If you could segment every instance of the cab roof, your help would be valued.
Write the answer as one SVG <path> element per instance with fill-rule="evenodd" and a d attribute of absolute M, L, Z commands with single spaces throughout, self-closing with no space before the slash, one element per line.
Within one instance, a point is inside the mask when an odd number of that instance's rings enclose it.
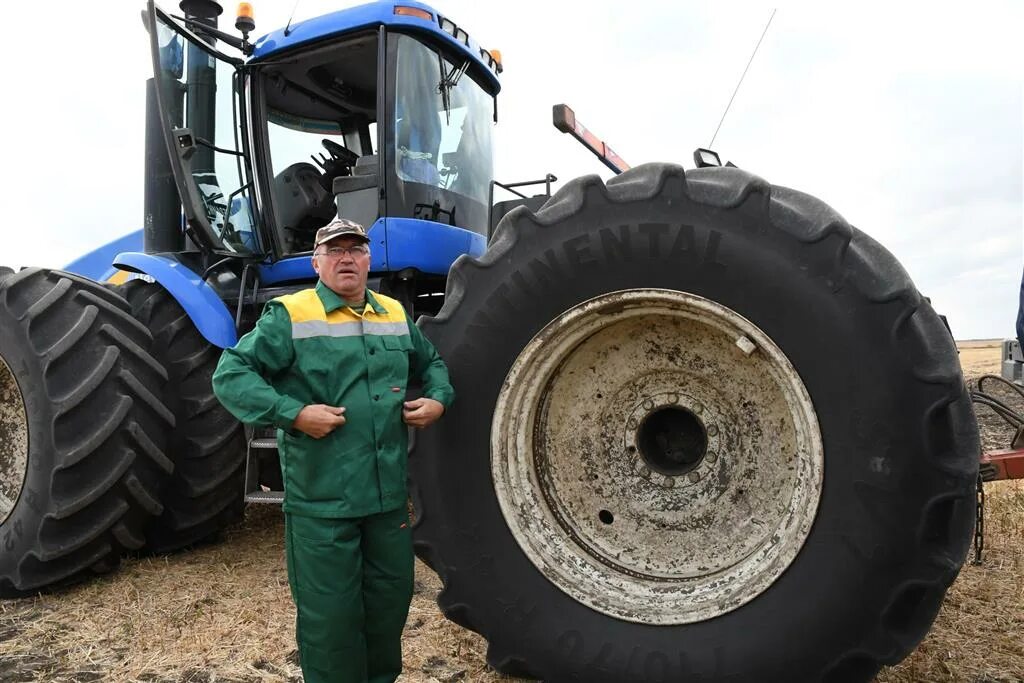
<path fill-rule="evenodd" d="M 446 16 L 429 6 L 414 0 L 378 0 L 378 1 L 341 10 L 292 24 L 286 33 L 284 27 L 259 38 L 254 44 L 254 49 L 250 62 L 262 61 L 304 45 L 369 28 L 383 26 L 400 28 L 429 36 L 468 58 L 478 67 L 476 71 L 483 75 L 495 96 L 501 88 L 497 76 L 501 66 L 463 29 Z"/>

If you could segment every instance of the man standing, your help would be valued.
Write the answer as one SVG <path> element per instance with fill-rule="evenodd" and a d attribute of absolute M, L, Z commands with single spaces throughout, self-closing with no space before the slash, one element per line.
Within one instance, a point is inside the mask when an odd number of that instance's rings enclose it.
<path fill-rule="evenodd" d="M 215 393 L 227 409 L 244 423 L 276 426 L 285 487 L 286 553 L 290 587 L 297 609 L 296 635 L 305 683 L 380 683 L 394 681 L 401 671 L 401 635 L 411 601 L 414 565 L 406 500 L 407 425 L 422 428 L 437 420 L 455 397 L 446 368 L 435 349 L 410 321 L 400 303 L 366 288 L 370 261 L 369 240 L 360 224 L 338 218 L 316 233 L 313 264 L 320 278 L 315 288 L 270 300 L 254 329 L 224 353 L 212 380 Z M 423 398 L 404 402 L 409 374 L 422 379 Z"/>

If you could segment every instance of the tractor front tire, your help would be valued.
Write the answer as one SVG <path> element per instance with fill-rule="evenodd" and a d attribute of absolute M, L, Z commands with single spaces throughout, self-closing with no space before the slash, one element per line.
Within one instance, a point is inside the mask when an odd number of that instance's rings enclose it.
<path fill-rule="evenodd" d="M 42 269 L 26 269 L 16 273 L 0 268 L 0 549 L 0 596 L 12 597 L 78 581 L 116 566 L 123 551 L 139 549 L 144 543 L 143 529 L 150 518 L 160 514 L 159 483 L 174 467 L 163 452 L 166 436 L 175 420 L 161 399 L 167 375 L 162 365 L 149 354 L 151 335 L 132 315 L 128 302 L 97 283 L 68 273 Z"/>
<path fill-rule="evenodd" d="M 449 366 L 458 398 L 440 423 L 420 434 L 410 461 L 417 551 L 445 584 L 437 602 L 447 617 L 488 638 L 488 662 L 502 672 L 552 681 L 863 681 L 906 656 L 926 634 L 967 553 L 974 524 L 978 434 L 952 338 L 892 255 L 821 202 L 734 168 L 697 169 L 655 164 L 635 168 L 607 182 L 588 176 L 565 185 L 537 214 L 519 207 L 501 221 L 489 250 L 478 261 L 464 256 L 451 269 L 445 303 L 437 317 L 419 322 Z"/>
<path fill-rule="evenodd" d="M 221 350 L 209 343 L 175 299 L 160 285 L 140 280 L 130 280 L 116 289 L 130 302 L 135 316 L 150 330 L 154 339 L 153 354 L 166 366 L 169 376 L 165 401 L 175 417 L 177 426 L 169 440 L 167 453 L 176 467 L 161 489 L 163 514 L 152 521 L 146 531 L 146 549 L 152 552 L 170 552 L 211 538 L 242 516 L 245 454 L 244 430 L 241 424 L 223 408 L 213 393 L 211 381 Z"/>

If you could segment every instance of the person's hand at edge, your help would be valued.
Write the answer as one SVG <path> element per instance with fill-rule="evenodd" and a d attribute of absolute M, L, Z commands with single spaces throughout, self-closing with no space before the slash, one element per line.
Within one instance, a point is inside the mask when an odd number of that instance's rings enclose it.
<path fill-rule="evenodd" d="M 403 420 L 407 425 L 419 428 L 425 427 L 431 424 L 440 418 L 445 410 L 443 404 L 436 400 L 429 398 L 424 397 L 405 402 L 403 403 Z"/>
<path fill-rule="evenodd" d="M 340 426 L 346 423 L 344 413 L 346 409 L 342 407 L 336 407 L 320 404 L 306 405 L 296 417 L 293 424 L 293 428 L 317 439 L 323 438 Z"/>

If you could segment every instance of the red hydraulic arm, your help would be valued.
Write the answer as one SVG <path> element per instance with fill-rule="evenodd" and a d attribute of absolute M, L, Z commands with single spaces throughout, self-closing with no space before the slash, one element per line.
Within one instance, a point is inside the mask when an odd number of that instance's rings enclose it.
<path fill-rule="evenodd" d="M 572 109 L 566 105 L 561 104 L 553 106 L 553 122 L 556 128 L 564 133 L 568 133 L 590 150 L 609 168 L 617 174 L 630 169 L 629 165 L 605 143 L 578 122 Z"/>
<path fill-rule="evenodd" d="M 985 375 L 977 380 L 977 388 L 971 391 L 972 402 L 979 407 L 984 405 L 1016 430 L 1007 449 L 1002 449 L 982 452 L 980 456 L 979 471 L 983 481 L 990 481 L 1012 479 L 1024 479 L 1024 416 L 1014 404 L 1008 400 L 1016 394 L 1017 399 L 1024 399 L 1024 388 L 1015 382 L 996 375 Z M 1000 388 L 1001 392 L 986 391 L 986 387 L 993 384 Z"/>
<path fill-rule="evenodd" d="M 1024 479 L 1024 448 L 997 450 L 982 453 L 980 461 L 980 469 L 984 482 L 1011 479 Z"/>

